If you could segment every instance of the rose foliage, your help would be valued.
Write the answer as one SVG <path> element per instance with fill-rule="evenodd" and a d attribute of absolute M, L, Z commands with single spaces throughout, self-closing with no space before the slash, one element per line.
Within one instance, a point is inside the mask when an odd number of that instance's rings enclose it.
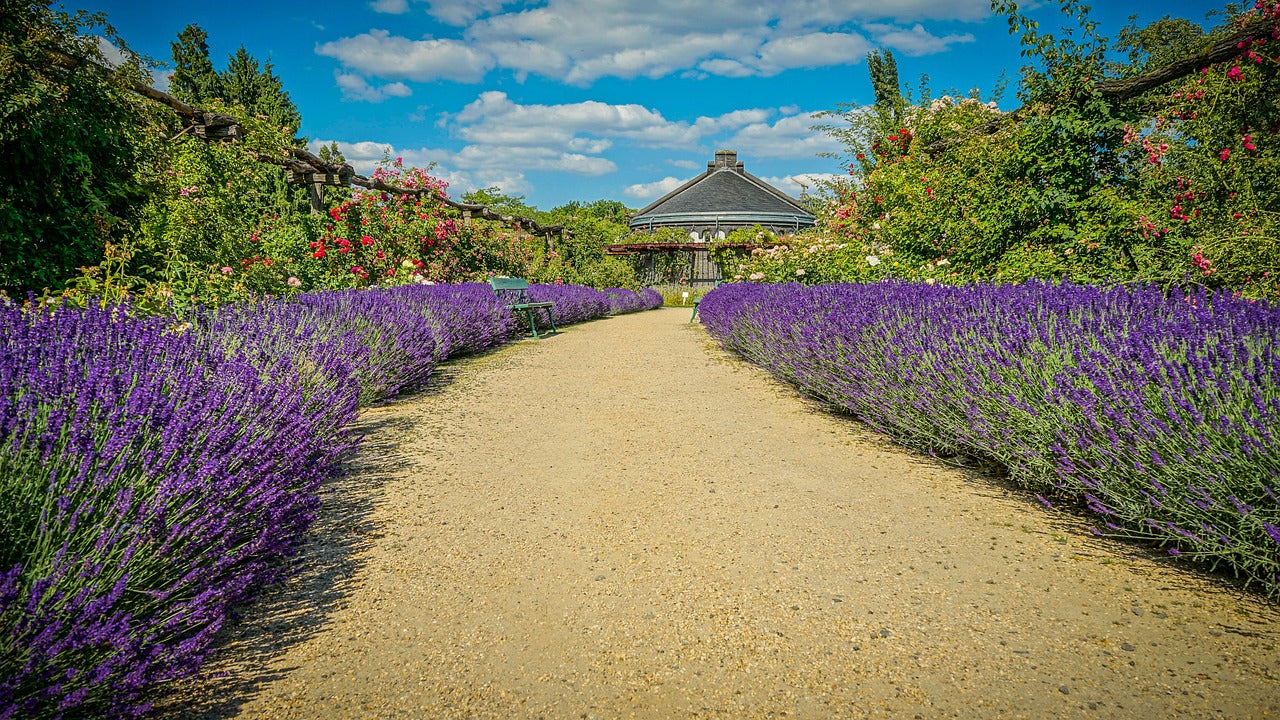
<path fill-rule="evenodd" d="M 837 131 L 850 156 L 849 177 L 832 185 L 817 228 L 747 257 L 721 256 L 728 274 L 768 281 L 854 281 L 893 277 L 956 283 L 984 280 L 1015 282 L 1037 277 L 1092 282 L 1139 280 L 1226 289 L 1252 297 L 1280 299 L 1280 29 L 1239 40 L 1231 57 L 1127 99 L 1105 92 L 1099 81 L 1129 79 L 1212 44 L 1250 24 L 1280 16 L 1280 2 L 1261 2 L 1206 33 L 1190 22 L 1166 19 L 1142 29 L 1127 28 L 1117 43 L 1099 35 L 1083 7 L 1068 1 L 1063 8 L 1081 24 L 1075 39 L 1044 34 L 1010 2 L 993 4 L 1023 36 L 1024 52 L 1038 62 L 1024 71 L 1019 95 L 1023 105 L 1013 117 L 978 99 L 945 96 L 893 111 L 893 125 L 886 126 L 891 108 L 859 108 L 842 113 L 850 128 Z M 973 132 L 973 128 L 997 120 L 995 132 Z M 1127 63 L 1114 62 L 1115 50 L 1129 50 Z"/>

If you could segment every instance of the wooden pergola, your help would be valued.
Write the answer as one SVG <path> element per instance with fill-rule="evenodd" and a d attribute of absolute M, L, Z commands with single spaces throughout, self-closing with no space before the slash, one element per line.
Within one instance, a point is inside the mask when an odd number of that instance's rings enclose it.
<path fill-rule="evenodd" d="M 604 247 L 605 255 L 640 255 L 648 257 L 649 278 L 646 284 L 653 284 L 657 282 L 656 260 L 659 255 L 685 252 L 689 253 L 689 284 L 712 283 L 723 279 L 721 270 L 710 257 L 711 244 L 707 243 L 616 243 Z M 716 249 L 730 249 L 740 253 L 748 253 L 757 248 L 773 248 L 777 243 L 715 243 Z M 704 261 L 699 263 L 700 257 Z"/>

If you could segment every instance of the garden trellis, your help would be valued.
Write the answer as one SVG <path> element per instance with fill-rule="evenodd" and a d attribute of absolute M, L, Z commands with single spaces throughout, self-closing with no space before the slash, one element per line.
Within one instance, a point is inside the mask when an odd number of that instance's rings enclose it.
<path fill-rule="evenodd" d="M 442 204 L 459 211 L 465 224 L 474 219 L 490 220 L 546 238 L 554 244 L 554 238 L 570 235 L 571 231 L 562 225 L 542 225 L 531 218 L 497 213 L 485 205 L 455 202 L 436 188 L 416 188 L 399 186 L 358 174 L 349 163 L 329 163 L 303 147 L 286 147 L 280 156 L 252 153 L 253 160 L 282 167 L 289 171 L 289 182 L 308 185 L 312 212 L 324 214 L 323 191 L 324 186 L 357 187 L 400 195 L 429 195 Z M 244 135 L 238 120 L 233 116 L 211 112 L 184 102 L 169 94 L 137 81 L 124 79 L 128 89 L 148 99 L 166 105 L 188 123 L 173 139 L 190 134 L 205 140 L 234 142 Z M 93 61 L 70 54 L 58 49 L 48 49 L 53 63 L 65 68 L 88 67 L 112 75 L 112 70 Z"/>

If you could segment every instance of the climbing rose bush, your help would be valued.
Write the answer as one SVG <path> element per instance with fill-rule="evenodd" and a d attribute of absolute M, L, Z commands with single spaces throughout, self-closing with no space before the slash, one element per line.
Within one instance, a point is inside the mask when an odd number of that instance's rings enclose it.
<path fill-rule="evenodd" d="M 1126 74 L 1111 62 L 1113 48 L 1077 2 L 1066 2 L 1061 9 L 1082 21 L 1077 35 L 1055 38 L 1029 28 L 1023 44 L 1039 65 L 1024 70 L 1018 117 L 1004 119 L 993 133 L 967 133 L 969 129 L 1000 116 L 997 108 L 972 98 L 923 100 L 873 137 L 838 127 L 831 132 L 848 146 L 850 178 L 831 185 L 816 229 L 780 241 L 788 249 L 726 262 L 726 276 L 750 280 L 811 282 L 865 281 L 887 276 L 956 284 L 978 281 L 1020 282 L 1034 278 L 1103 283 L 1142 280 L 1171 285 L 1227 288 L 1246 297 L 1280 299 L 1280 166 L 1276 156 L 1280 119 L 1280 30 L 1239 41 L 1234 56 L 1126 101 L 1102 96 L 1095 83 Z M 1239 12 L 1211 39 L 1266 18 L 1280 17 L 1280 4 L 1270 0 Z M 1014 26 L 1023 21 L 1014 3 L 999 3 Z M 856 127 L 866 108 L 845 114 Z"/>

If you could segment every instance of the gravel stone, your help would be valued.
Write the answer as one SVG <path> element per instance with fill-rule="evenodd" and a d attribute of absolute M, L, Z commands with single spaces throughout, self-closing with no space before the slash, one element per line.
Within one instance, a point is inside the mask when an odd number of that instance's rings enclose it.
<path fill-rule="evenodd" d="M 1091 717 L 1280 717 L 1280 625 L 1276 606 L 1130 545 L 1092 537 L 1088 523 L 1043 510 L 1033 496 L 974 471 L 903 449 L 846 417 L 831 414 L 717 347 L 682 308 L 606 318 L 440 367 L 424 389 L 361 415 L 364 444 L 345 475 L 326 487 L 325 505 L 290 581 L 273 588 L 222 635 L 223 650 L 202 682 L 180 684 L 158 707 L 157 717 L 281 719 L 714 718 L 1078 717 L 1088 696 Z M 1133 664 L 1103 654 L 1117 646 L 1132 654 L 1136 643 L 1156 643 Z"/>

